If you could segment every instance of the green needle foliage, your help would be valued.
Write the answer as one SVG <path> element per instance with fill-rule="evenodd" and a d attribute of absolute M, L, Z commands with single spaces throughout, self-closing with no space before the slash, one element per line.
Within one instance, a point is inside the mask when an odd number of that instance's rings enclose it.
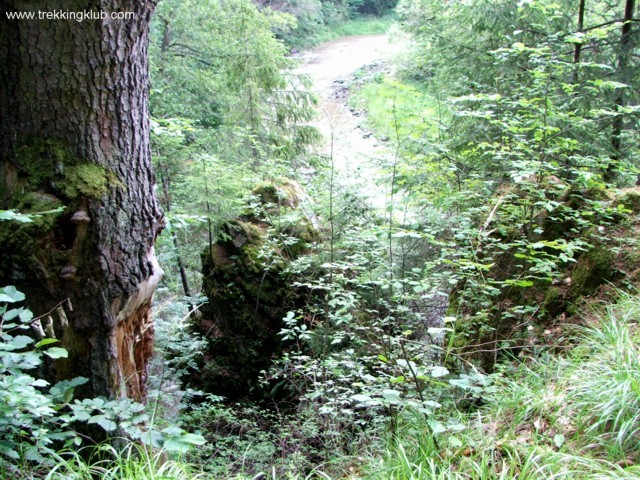
<path fill-rule="evenodd" d="M 317 140 L 316 130 L 304 124 L 313 116 L 314 97 L 306 91 L 308 81 L 292 73 L 293 63 L 287 56 L 288 50 L 282 42 L 275 38 L 275 32 L 291 27 L 295 22 L 292 16 L 267 9 L 259 10 L 250 0 L 214 1 L 182 1 L 164 0 L 158 7 L 152 29 L 151 51 L 153 88 L 151 98 L 152 114 L 159 118 L 187 117 L 204 131 L 199 136 L 199 143 L 208 143 L 208 154 L 214 146 L 223 158 L 233 158 L 236 163 L 244 160 L 255 166 L 274 158 L 292 160 L 303 152 L 303 147 Z"/>

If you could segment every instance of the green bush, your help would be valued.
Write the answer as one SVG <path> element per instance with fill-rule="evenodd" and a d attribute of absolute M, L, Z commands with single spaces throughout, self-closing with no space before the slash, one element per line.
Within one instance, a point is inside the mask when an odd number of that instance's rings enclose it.
<path fill-rule="evenodd" d="M 67 447 L 81 443 L 81 437 L 72 429 L 73 416 L 63 412 L 63 408 L 69 405 L 75 387 L 88 381 L 83 378 L 62 382 L 52 386 L 46 381 L 35 377 L 32 372 L 43 364 L 45 356 L 53 359 L 66 357 L 66 350 L 53 346 L 57 341 L 48 337 L 36 342 L 24 333 L 34 321 L 32 311 L 15 305 L 25 299 L 25 295 L 11 286 L 0 289 L 0 313 L 2 317 L 0 324 L 0 453 L 3 457 L 0 461 L 4 469 L 9 472 L 18 471 L 18 466 L 30 463 L 47 464 L 52 463 L 51 456 L 57 446 L 63 445 Z"/>
<path fill-rule="evenodd" d="M 0 290 L 0 469 L 13 478 L 28 478 L 33 471 L 53 468 L 60 458 L 57 452 L 61 450 L 74 450 L 87 439 L 76 430 L 78 423 L 95 424 L 102 428 L 108 435 L 125 434 L 129 438 L 169 452 L 185 453 L 192 445 L 201 445 L 205 442 L 201 436 L 187 433 L 176 427 L 167 427 L 160 431 L 147 427 L 151 419 L 144 411 L 144 406 L 126 399 L 110 400 L 100 398 L 73 400 L 75 387 L 86 383 L 87 379 L 81 377 L 52 384 L 36 375 L 47 359 L 67 358 L 67 350 L 56 345 L 59 340 L 44 336 L 51 332 L 46 321 L 43 329 L 40 317 L 36 319 L 29 309 L 16 305 L 25 300 L 25 295 L 10 285 Z M 31 330 L 33 336 L 40 337 L 39 341 L 26 334 Z"/>

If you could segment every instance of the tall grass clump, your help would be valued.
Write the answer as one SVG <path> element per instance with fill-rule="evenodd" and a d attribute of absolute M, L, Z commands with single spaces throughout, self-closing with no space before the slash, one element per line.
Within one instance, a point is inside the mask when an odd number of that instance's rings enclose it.
<path fill-rule="evenodd" d="M 585 435 L 594 436 L 593 440 L 616 447 L 627 453 L 640 453 L 640 336 L 637 323 L 640 319 L 640 301 L 637 297 L 625 296 L 618 304 L 608 306 L 600 324 L 584 328 L 583 333 L 584 340 L 580 352 L 585 355 L 575 359 L 575 369 L 569 378 L 567 387 L 568 401 L 572 403 L 578 422 L 579 432 Z"/>
<path fill-rule="evenodd" d="M 106 443 L 93 447 L 89 447 L 89 460 L 85 459 L 81 452 L 61 452 L 55 466 L 48 473 L 44 478 L 48 480 L 92 480 L 98 478 L 105 480 L 195 480 L 208 478 L 200 470 L 197 466 L 178 460 L 169 459 L 165 451 L 152 448 L 129 441 L 123 448 L 116 448 L 111 443 Z"/>

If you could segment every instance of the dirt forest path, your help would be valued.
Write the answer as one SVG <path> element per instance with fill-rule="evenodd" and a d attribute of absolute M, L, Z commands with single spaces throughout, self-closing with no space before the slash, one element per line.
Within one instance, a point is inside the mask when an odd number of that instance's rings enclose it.
<path fill-rule="evenodd" d="M 309 76 L 313 83 L 312 89 L 318 96 L 319 101 L 317 118 L 314 124 L 323 134 L 324 140 L 319 152 L 330 158 L 332 156 L 339 183 L 345 186 L 355 186 L 368 197 L 372 206 L 384 209 L 386 192 L 383 186 L 378 186 L 376 182 L 380 177 L 378 162 L 390 154 L 383 144 L 358 126 L 365 120 L 361 117 L 356 117 L 346 105 L 346 91 L 356 72 L 363 67 L 374 64 L 389 62 L 402 48 L 401 44 L 391 42 L 386 34 L 372 35 L 343 37 L 320 45 L 310 50 L 304 51 L 295 56 L 302 61 L 296 72 Z"/>

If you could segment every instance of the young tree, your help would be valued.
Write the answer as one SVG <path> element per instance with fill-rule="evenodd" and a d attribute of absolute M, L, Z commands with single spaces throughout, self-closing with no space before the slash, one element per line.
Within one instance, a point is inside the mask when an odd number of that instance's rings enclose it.
<path fill-rule="evenodd" d="M 70 356 L 54 365 L 56 377 L 84 375 L 90 379 L 87 395 L 127 396 L 140 400 L 145 394 L 145 367 L 152 348 L 153 328 L 150 316 L 151 297 L 162 274 L 152 247 L 164 221 L 155 196 L 149 142 L 147 49 L 149 21 L 154 7 L 154 1 L 94 0 L 90 2 L 75 0 L 2 0 L 0 7 L 0 208 L 17 208 L 31 213 L 64 206 L 63 212 L 46 215 L 32 224 L 16 229 L 1 225 L 0 238 L 3 248 L 0 264 L 0 283 L 14 283 L 27 293 L 32 311 L 43 315 L 68 298 L 73 311 L 67 305 L 67 322 L 62 315 L 54 321 L 53 329 Z M 28 17 L 15 17 L 25 11 Z"/>
<path fill-rule="evenodd" d="M 235 162 L 246 161 L 256 167 L 269 159 L 291 160 L 304 151 L 304 146 L 317 140 L 317 131 L 305 124 L 313 117 L 313 98 L 304 79 L 292 74 L 293 63 L 287 58 L 288 48 L 275 37 L 274 31 L 292 26 L 293 18 L 267 8 L 260 10 L 249 0 L 233 0 L 225 1 L 165 0 L 159 4 L 156 19 L 152 28 L 153 115 L 158 118 L 187 117 L 201 128 L 215 129 L 215 148 L 222 158 L 232 158 Z"/>

